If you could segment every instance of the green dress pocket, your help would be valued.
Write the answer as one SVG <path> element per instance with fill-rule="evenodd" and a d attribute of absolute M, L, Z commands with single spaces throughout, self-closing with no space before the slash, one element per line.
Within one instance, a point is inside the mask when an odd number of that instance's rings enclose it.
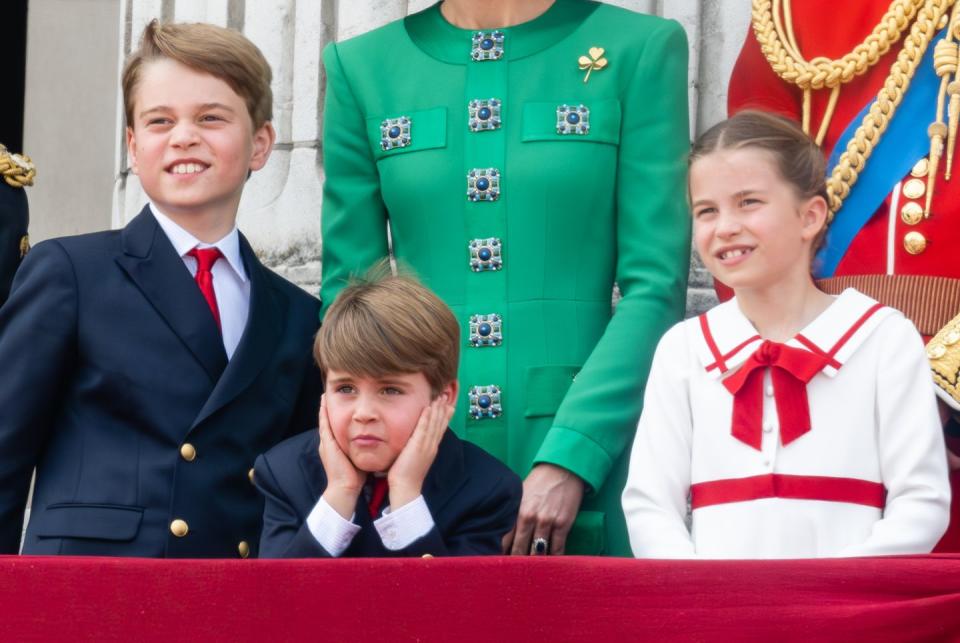
<path fill-rule="evenodd" d="M 366 125 L 369 141 L 374 160 L 378 162 L 389 157 L 422 150 L 442 148 L 446 146 L 447 122 L 447 107 L 436 107 L 429 109 L 394 113 L 366 119 Z M 389 130 L 392 123 L 403 118 L 409 119 L 408 145 L 396 142 L 403 139 L 404 135 L 395 140 L 390 137 Z"/>

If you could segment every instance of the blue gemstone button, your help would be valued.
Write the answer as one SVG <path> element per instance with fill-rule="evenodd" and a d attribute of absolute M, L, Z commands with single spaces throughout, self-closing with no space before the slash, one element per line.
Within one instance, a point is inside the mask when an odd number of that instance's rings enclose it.
<path fill-rule="evenodd" d="M 471 240 L 468 245 L 470 261 L 469 262 L 470 267 L 473 272 L 498 271 L 502 269 L 502 245 L 500 239 L 496 238 L 482 238 Z M 495 326 L 494 331 L 497 330 Z"/>
<path fill-rule="evenodd" d="M 475 314 L 470 316 L 468 325 L 469 335 L 469 345 L 476 348 L 485 347 L 493 347 L 501 345 L 503 340 L 502 323 L 502 317 L 498 314 L 493 313 L 489 314 Z"/>
<path fill-rule="evenodd" d="M 590 128 L 590 110 L 583 104 L 573 106 L 564 104 L 557 107 L 556 114 L 556 125 L 557 133 L 561 135 L 585 135 L 589 134 Z"/>
<path fill-rule="evenodd" d="M 501 31 L 495 31 L 491 32 L 475 32 L 472 37 L 471 42 L 471 59 L 478 62 L 498 60 L 503 57 L 505 34 Z"/>
<path fill-rule="evenodd" d="M 490 98 L 488 99 L 474 99 L 469 102 L 468 107 L 468 127 L 472 132 L 489 131 L 499 129 L 501 125 L 501 101 L 496 98 Z"/>
<path fill-rule="evenodd" d="M 381 137 L 380 144 L 382 150 L 387 151 L 398 148 L 409 146 L 412 140 L 412 122 L 410 118 L 405 116 L 383 120 L 380 125 L 380 133 Z"/>
<path fill-rule="evenodd" d="M 499 170 L 495 168 L 476 168 L 469 171 L 467 175 L 467 198 L 471 201 L 475 202 L 488 201 L 495 201 L 499 199 L 501 190 L 501 186 L 500 182 L 501 176 Z"/>
<path fill-rule="evenodd" d="M 469 408 L 468 412 L 471 418 L 477 420 L 492 419 L 502 415 L 501 396 L 501 390 L 499 386 L 493 385 L 487 385 L 485 386 L 474 386 L 470 388 L 468 392 Z"/>

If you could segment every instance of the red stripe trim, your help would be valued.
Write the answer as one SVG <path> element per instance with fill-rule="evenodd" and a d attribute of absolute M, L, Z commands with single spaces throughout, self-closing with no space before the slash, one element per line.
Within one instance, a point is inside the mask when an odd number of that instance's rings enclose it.
<path fill-rule="evenodd" d="M 871 316 L 883 307 L 883 304 L 877 303 L 866 311 L 846 332 L 829 351 L 828 355 L 832 358 L 837 354 L 842 347 L 860 328 Z"/>
<path fill-rule="evenodd" d="M 714 355 L 715 362 L 707 368 L 708 371 L 715 367 L 719 367 L 721 374 L 727 370 L 724 359 L 717 346 L 710 330 L 706 313 L 702 313 L 699 318 L 702 333 L 710 351 Z"/>
<path fill-rule="evenodd" d="M 727 353 L 722 356 L 723 361 L 731 358 L 751 343 L 762 339 L 759 335 L 755 335 L 743 342 Z M 708 372 L 712 370 L 718 366 L 717 362 L 705 367 Z"/>
<path fill-rule="evenodd" d="M 842 364 L 837 361 L 829 354 L 815 344 L 810 340 L 801 334 L 796 334 L 795 339 L 813 353 L 829 360 L 829 365 L 835 369 L 839 370 Z"/>
<path fill-rule="evenodd" d="M 805 476 L 778 474 L 767 474 L 752 477 L 718 480 L 693 484 L 691 488 L 692 509 L 696 509 L 714 505 L 770 498 L 802 499 L 857 504 L 884 509 L 886 491 L 881 483 L 859 479 L 821 476 Z"/>

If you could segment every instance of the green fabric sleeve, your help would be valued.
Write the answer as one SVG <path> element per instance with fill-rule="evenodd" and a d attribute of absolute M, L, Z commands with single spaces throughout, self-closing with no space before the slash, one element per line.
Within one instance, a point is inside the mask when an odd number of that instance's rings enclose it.
<path fill-rule="evenodd" d="M 344 287 L 352 274 L 361 273 L 388 254 L 387 233 L 387 213 L 381 197 L 378 172 L 369 147 L 364 115 L 358 104 L 340 61 L 337 45 L 332 43 L 325 48 L 323 57 L 327 78 L 323 131 L 323 162 L 325 173 L 321 224 L 322 248 L 321 319 L 339 291 Z"/>
<path fill-rule="evenodd" d="M 617 193 L 617 282 L 623 295 L 604 333 L 566 395 L 534 461 L 559 465 L 579 475 L 594 491 L 602 486 L 611 468 L 633 437 L 642 406 L 643 391 L 658 338 L 684 314 L 690 246 L 690 222 L 686 200 L 686 156 L 689 146 L 687 95 L 687 48 L 685 32 L 676 21 L 665 21 L 660 29 L 650 35 L 633 76 L 622 97 L 623 114 L 618 161 Z"/>

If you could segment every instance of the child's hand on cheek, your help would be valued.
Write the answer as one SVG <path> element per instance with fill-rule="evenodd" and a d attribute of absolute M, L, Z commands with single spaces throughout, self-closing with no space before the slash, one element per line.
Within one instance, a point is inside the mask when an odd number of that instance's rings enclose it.
<path fill-rule="evenodd" d="M 438 446 L 447 427 L 455 407 L 447 401 L 446 395 L 441 395 L 422 410 L 420 418 L 409 440 L 388 472 L 388 480 L 391 510 L 396 510 L 420 496 L 424 479 L 437 454 Z"/>
<path fill-rule="evenodd" d="M 351 520 L 356 503 L 366 478 L 365 474 L 356 468 L 337 443 L 332 432 L 327 414 L 325 395 L 320 402 L 319 423 L 320 440 L 319 454 L 327 479 L 327 486 L 323 494 L 324 500 L 346 520 Z"/>

